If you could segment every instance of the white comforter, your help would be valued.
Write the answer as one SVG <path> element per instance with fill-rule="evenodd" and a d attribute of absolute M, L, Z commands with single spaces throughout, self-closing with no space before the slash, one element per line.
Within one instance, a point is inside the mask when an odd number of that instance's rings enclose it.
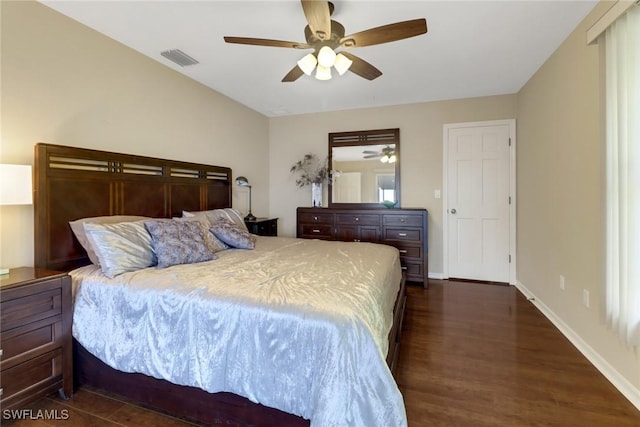
<path fill-rule="evenodd" d="M 178 384 L 198 387 L 210 392 L 228 391 L 246 397 L 253 401 L 310 419 L 312 427 L 349 426 L 401 427 L 407 424 L 402 397 L 385 362 L 393 308 L 401 273 L 397 250 L 383 245 L 259 237 L 255 251 L 229 250 L 218 253 L 218 260 L 163 269 L 149 268 L 107 279 L 96 266 L 87 266 L 72 272 L 75 302 L 72 334 L 86 349 L 112 367 L 125 372 L 139 372 Z"/>

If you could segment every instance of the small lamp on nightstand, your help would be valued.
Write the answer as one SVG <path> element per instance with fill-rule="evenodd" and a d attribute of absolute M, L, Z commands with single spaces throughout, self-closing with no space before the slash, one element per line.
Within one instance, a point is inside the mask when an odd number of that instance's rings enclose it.
<path fill-rule="evenodd" d="M 30 165 L 0 164 L 0 205 L 28 205 L 32 204 L 32 173 Z M 9 269 L 0 267 L 0 275 L 4 275 L 9 273 Z"/>
<path fill-rule="evenodd" d="M 249 183 L 247 178 L 243 176 L 240 176 L 236 178 L 235 183 L 240 186 L 249 188 L 249 210 L 247 216 L 244 217 L 245 221 L 255 221 L 256 217 L 252 214 L 251 209 L 251 190 L 252 186 Z"/>

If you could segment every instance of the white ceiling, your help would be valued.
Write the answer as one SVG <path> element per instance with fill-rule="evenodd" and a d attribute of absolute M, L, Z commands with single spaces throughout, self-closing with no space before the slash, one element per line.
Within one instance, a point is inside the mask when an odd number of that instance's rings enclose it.
<path fill-rule="evenodd" d="M 222 36 L 254 37 L 304 42 L 305 18 L 299 1 L 146 1 L 44 0 L 44 4 L 267 116 L 277 116 L 513 93 L 517 92 L 595 5 L 598 0 L 558 1 L 395 1 L 335 0 L 333 19 L 343 24 L 348 34 L 399 21 L 427 18 L 428 34 L 387 44 L 358 48 L 350 51 L 384 72 L 377 80 L 369 81 L 349 72 L 326 82 L 304 75 L 293 83 L 282 83 L 281 79 L 307 51 L 294 49 L 226 44 Z M 177 48 L 198 60 L 199 64 L 183 68 L 162 57 L 159 52 Z"/>

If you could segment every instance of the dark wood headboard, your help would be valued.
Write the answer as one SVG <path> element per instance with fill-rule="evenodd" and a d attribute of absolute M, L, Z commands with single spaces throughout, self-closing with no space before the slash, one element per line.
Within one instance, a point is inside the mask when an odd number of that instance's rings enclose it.
<path fill-rule="evenodd" d="M 35 267 L 66 271 L 89 263 L 86 253 L 73 234 L 68 223 L 80 218 L 110 215 L 137 215 L 153 217 L 168 217 L 181 216 L 183 210 L 204 210 L 231 207 L 231 172 L 230 168 L 102 151 L 39 143 L 35 147 L 35 187 L 34 191 L 35 225 Z"/>

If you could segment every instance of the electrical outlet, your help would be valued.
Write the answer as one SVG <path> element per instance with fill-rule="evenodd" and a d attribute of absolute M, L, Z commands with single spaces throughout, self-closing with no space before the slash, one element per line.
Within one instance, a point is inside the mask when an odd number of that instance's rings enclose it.
<path fill-rule="evenodd" d="M 590 306 L 590 294 L 588 290 L 584 289 L 583 290 L 583 305 L 587 308 L 591 307 Z"/>
<path fill-rule="evenodd" d="M 565 290 L 565 277 L 562 275 L 560 275 L 559 278 L 559 287 L 561 290 Z"/>

